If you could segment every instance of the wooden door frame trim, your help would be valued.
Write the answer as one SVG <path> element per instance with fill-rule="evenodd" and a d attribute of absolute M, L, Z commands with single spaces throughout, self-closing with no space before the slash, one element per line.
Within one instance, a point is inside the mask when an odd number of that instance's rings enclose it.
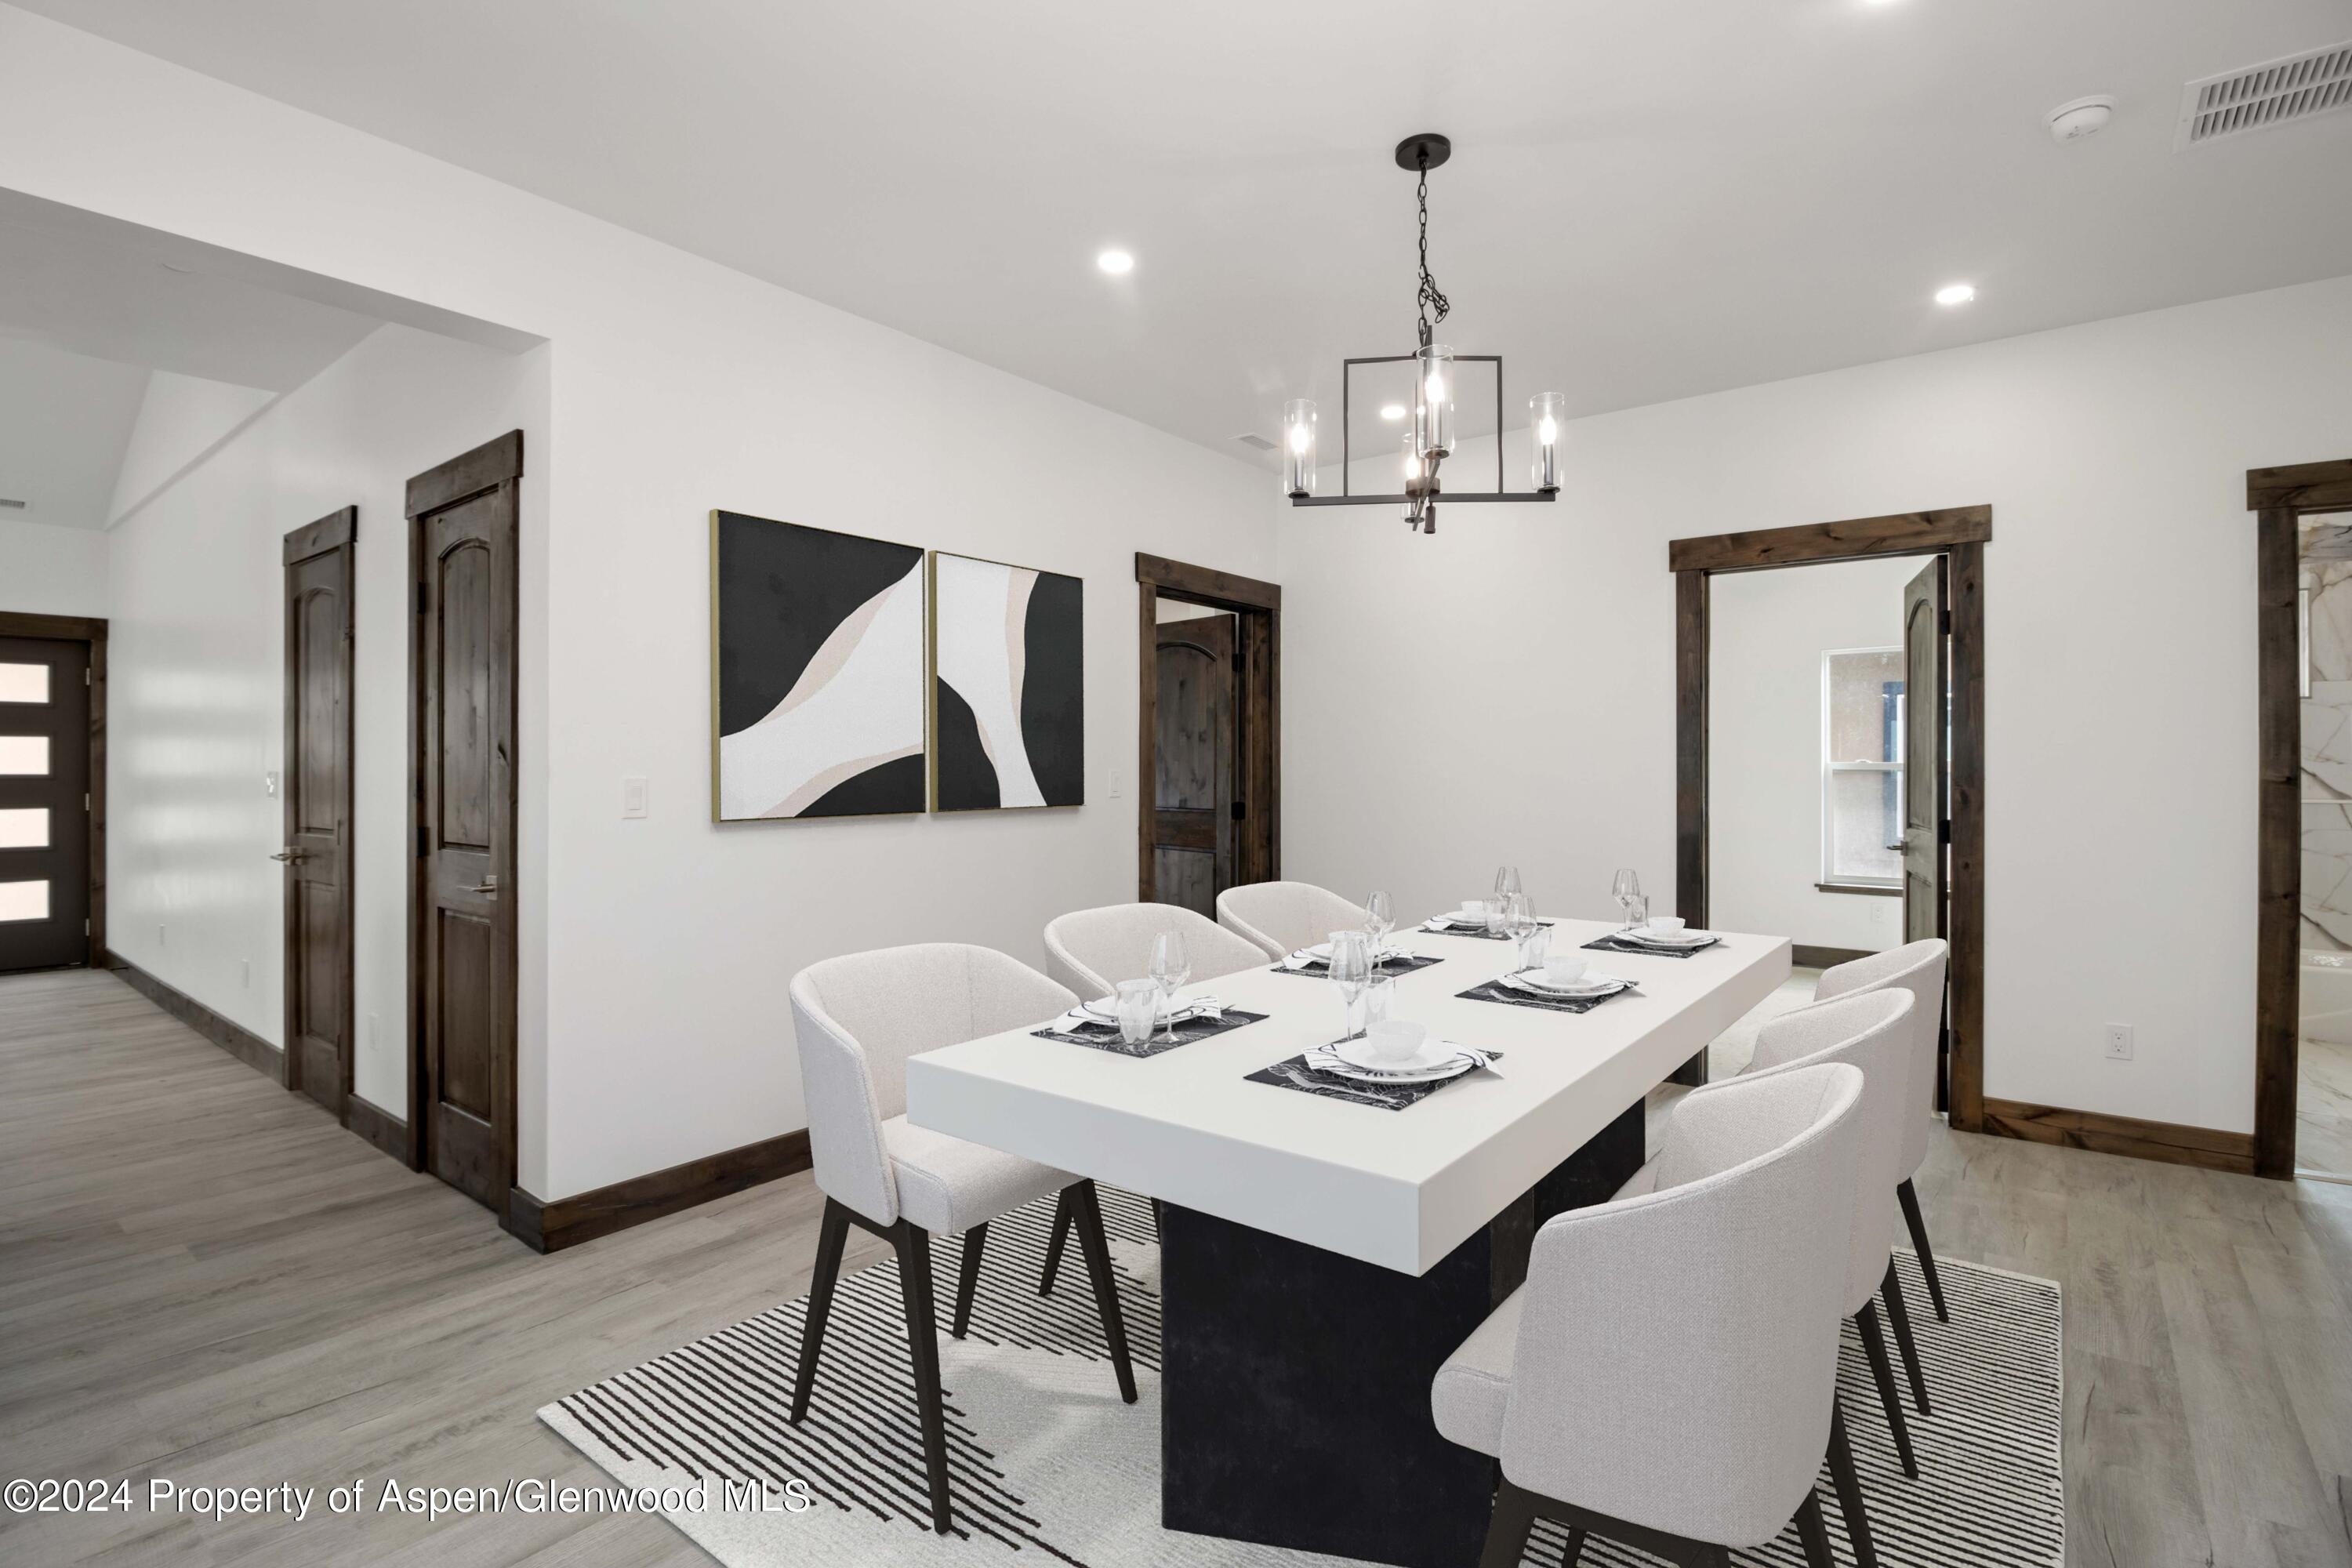
<path fill-rule="evenodd" d="M 1139 748 L 1135 784 L 1138 816 L 1138 900 L 1153 902 L 1157 887 L 1154 864 L 1158 606 L 1160 597 L 1234 612 L 1245 663 L 1239 701 L 1245 706 L 1261 678 L 1267 685 L 1267 719 L 1244 735 L 1244 774 L 1248 825 L 1255 838 L 1246 856 L 1268 880 L 1281 876 L 1281 586 L 1276 584 L 1138 552 L 1135 558 L 1139 596 Z M 1237 845 L 1236 866 L 1244 858 Z"/>
<path fill-rule="evenodd" d="M 1672 541 L 1667 553 L 1676 584 L 1676 913 L 1704 925 L 1708 903 L 1708 666 L 1711 635 L 1709 579 L 1715 573 L 1773 569 L 1889 555 L 1945 556 L 1947 563 L 1947 605 L 1951 619 L 1952 747 L 1947 763 L 1950 781 L 1952 847 L 1948 897 L 1952 1017 L 1948 1078 L 1949 1123 L 1961 1131 L 1985 1131 L 1983 1066 L 1985 624 L 1983 552 L 1992 537 L 1992 508 L 1980 505 Z M 1675 1075 L 1679 1082 L 1704 1082 L 1704 1054 Z"/>
<path fill-rule="evenodd" d="M 0 611 L 0 636 L 86 642 L 89 648 L 89 931 L 85 948 L 89 968 L 108 968 L 105 886 L 106 879 L 107 735 L 106 729 L 109 621 L 105 618 Z"/>
<path fill-rule="evenodd" d="M 2249 470 L 2245 503 L 2256 521 L 2258 707 L 2258 915 L 2253 1173 L 2273 1179 L 2292 1179 L 2295 1167 L 2295 1112 L 2299 1050 L 2301 713 L 2297 599 L 2300 520 L 2305 516 L 2352 510 L 2352 458 Z"/>
<path fill-rule="evenodd" d="M 408 1071 L 405 1161 L 413 1171 L 425 1169 L 426 1141 L 424 925 L 431 904 L 425 880 L 429 859 L 421 849 L 426 825 L 424 819 L 425 596 L 429 589 L 425 515 L 519 481 L 523 473 L 523 432 L 518 428 L 408 479 L 404 508 L 408 526 L 407 830 L 404 848 L 408 855 L 405 984 L 408 1016 Z M 509 1201 L 500 1224 L 510 1222 L 514 1194 L 522 1191 L 520 1166 L 520 1018 L 509 1068 L 517 1081 L 508 1086 L 509 1104 L 515 1109 L 514 1147 L 509 1149 Z M 520 787 L 513 805 L 517 860 L 521 847 Z M 517 501 L 516 579 L 520 594 L 521 516 Z M 520 940 L 509 953 L 518 971 L 512 992 L 520 1007 Z M 520 668 L 520 609 L 517 605 L 516 677 Z M 509 765 L 509 782 L 519 780 L 519 769 Z M 520 718 L 519 694 L 514 710 L 519 730 Z"/>
<path fill-rule="evenodd" d="M 352 504 L 285 534 L 282 542 L 282 571 L 328 553 L 341 554 L 341 585 L 345 630 L 339 655 L 341 697 L 339 742 L 345 763 L 338 807 L 343 862 L 340 903 L 341 921 L 341 997 L 339 1112 L 342 1126 L 352 1126 L 351 1103 L 355 1094 L 356 1029 L 355 981 L 355 866 L 352 847 L 355 834 L 356 570 L 355 551 L 358 508 Z M 291 899 L 281 893 L 284 952 L 281 992 L 284 1085 L 290 1092 L 301 1092 L 301 1052 L 295 1048 L 296 949 Z M 296 710 L 299 697 L 289 678 L 284 692 L 283 778 L 280 786 L 285 843 L 290 846 L 295 834 L 293 774 L 298 742 Z M 289 614 L 284 629 L 284 669 L 290 678 L 296 654 L 294 617 Z"/>

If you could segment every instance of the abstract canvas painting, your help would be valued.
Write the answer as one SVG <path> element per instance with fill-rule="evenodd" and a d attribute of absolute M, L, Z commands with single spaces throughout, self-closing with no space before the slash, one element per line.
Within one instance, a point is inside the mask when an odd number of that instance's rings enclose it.
<path fill-rule="evenodd" d="M 925 552 L 915 547 L 724 511 L 712 513 L 715 748 L 713 818 L 723 821 L 923 812 L 926 801 Z"/>
<path fill-rule="evenodd" d="M 932 667 L 934 809 L 944 812 L 1081 805 L 1084 799 L 1083 638 L 1082 581 L 1076 577 L 934 552 Z"/>

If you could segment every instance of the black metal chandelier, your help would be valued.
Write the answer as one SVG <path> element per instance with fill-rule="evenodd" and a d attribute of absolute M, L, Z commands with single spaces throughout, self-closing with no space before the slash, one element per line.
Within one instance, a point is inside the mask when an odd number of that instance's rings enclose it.
<path fill-rule="evenodd" d="M 1497 416 L 1495 490 L 1454 492 L 1444 499 L 1459 501 L 1549 502 L 1559 489 L 1559 437 L 1565 420 L 1563 395 L 1543 392 L 1529 400 L 1532 489 L 1517 492 L 1505 491 L 1500 416 L 1503 405 L 1503 361 L 1501 355 L 1459 355 L 1433 340 L 1434 329 L 1448 314 L 1451 304 L 1437 286 L 1428 266 L 1428 174 L 1450 158 L 1450 140 L 1442 134 L 1422 133 L 1400 142 L 1394 154 L 1400 167 L 1416 174 L 1419 218 L 1418 347 L 1413 353 L 1343 360 L 1341 492 L 1335 496 L 1317 496 L 1317 405 L 1311 399 L 1292 400 L 1283 407 L 1284 489 L 1295 506 L 1395 505 L 1411 529 L 1433 534 L 1441 495 L 1440 465 L 1455 449 L 1455 380 L 1463 365 L 1492 363 Z M 1392 493 L 1354 495 L 1349 489 L 1351 380 L 1356 366 L 1404 363 L 1413 364 L 1411 422 L 1402 442 L 1402 490 Z"/>

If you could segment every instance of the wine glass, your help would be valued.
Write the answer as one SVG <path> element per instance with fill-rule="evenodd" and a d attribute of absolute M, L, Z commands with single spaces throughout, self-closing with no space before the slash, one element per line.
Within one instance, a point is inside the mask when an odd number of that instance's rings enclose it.
<path fill-rule="evenodd" d="M 1507 896 L 1504 903 L 1503 922 L 1505 931 L 1517 945 L 1519 968 L 1523 970 L 1531 966 L 1528 958 L 1528 948 L 1530 938 L 1541 929 L 1531 897 L 1523 892 L 1516 892 Z"/>
<path fill-rule="evenodd" d="M 1176 1043 L 1172 1017 L 1173 994 L 1190 979 L 1192 962 L 1181 932 L 1164 931 L 1155 937 L 1151 953 L 1150 973 L 1160 989 L 1163 1009 L 1168 1015 L 1161 1043 Z"/>
<path fill-rule="evenodd" d="M 1494 881 L 1493 889 L 1496 902 L 1500 903 L 1524 889 L 1518 870 L 1514 866 L 1505 865 L 1499 868 Z"/>
<path fill-rule="evenodd" d="M 1375 890 L 1369 895 L 1366 905 L 1367 918 L 1364 928 L 1373 951 L 1377 954 L 1384 939 L 1394 928 L 1393 906 L 1390 895 L 1382 890 Z"/>
<path fill-rule="evenodd" d="M 1615 874 L 1612 885 L 1612 897 L 1628 918 L 1624 929 L 1631 929 L 1635 922 L 1634 903 L 1642 895 L 1638 876 L 1633 868 L 1620 868 Z"/>
<path fill-rule="evenodd" d="M 1369 939 L 1361 929 L 1330 932 L 1328 974 L 1337 988 L 1343 1003 L 1343 1038 L 1353 1038 L 1360 1031 L 1357 1026 L 1357 1005 L 1364 994 L 1373 974 Z"/>

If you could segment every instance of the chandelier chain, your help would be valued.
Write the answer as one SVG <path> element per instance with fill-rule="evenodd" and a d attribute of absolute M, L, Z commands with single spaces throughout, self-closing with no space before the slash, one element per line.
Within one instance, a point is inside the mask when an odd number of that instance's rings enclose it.
<path fill-rule="evenodd" d="M 1419 315 L 1419 342 L 1423 348 L 1432 343 L 1433 326 L 1443 321 L 1450 310 L 1450 302 L 1437 286 L 1428 266 L 1428 157 L 1425 149 L 1417 159 L 1419 177 L 1417 188 L 1420 267 L 1417 308 Z M 1428 313 L 1433 308 L 1435 312 L 1434 322 Z"/>

